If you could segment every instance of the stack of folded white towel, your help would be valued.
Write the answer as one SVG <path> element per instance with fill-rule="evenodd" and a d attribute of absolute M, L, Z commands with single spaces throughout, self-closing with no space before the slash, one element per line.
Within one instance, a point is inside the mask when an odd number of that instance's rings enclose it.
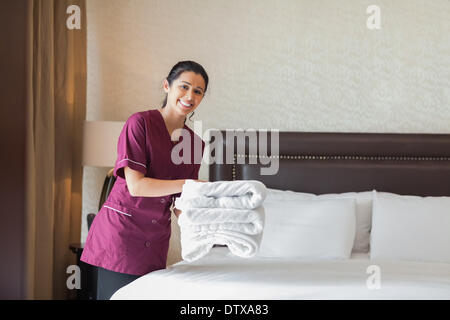
<path fill-rule="evenodd" d="M 266 197 L 267 190 L 264 184 L 255 180 L 220 181 L 212 182 L 197 182 L 193 180 L 187 180 L 183 186 L 181 196 L 175 200 L 175 207 L 183 212 L 178 219 L 181 235 L 182 258 L 187 261 L 194 261 L 206 255 L 214 245 L 226 245 L 232 254 L 242 257 L 253 257 L 258 250 L 264 225 L 264 211 L 263 202 Z"/>

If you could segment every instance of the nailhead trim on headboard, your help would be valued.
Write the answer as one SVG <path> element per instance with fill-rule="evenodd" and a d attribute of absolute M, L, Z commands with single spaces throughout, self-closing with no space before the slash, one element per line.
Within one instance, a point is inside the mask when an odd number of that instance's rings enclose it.
<path fill-rule="evenodd" d="M 286 155 L 268 156 L 240 154 L 234 154 L 234 160 L 232 168 L 232 179 L 235 180 L 236 176 L 236 157 L 253 158 L 277 158 L 282 159 L 305 160 L 378 160 L 411 161 L 450 161 L 450 157 L 419 157 L 397 156 L 316 156 L 306 155 L 288 156 Z"/>

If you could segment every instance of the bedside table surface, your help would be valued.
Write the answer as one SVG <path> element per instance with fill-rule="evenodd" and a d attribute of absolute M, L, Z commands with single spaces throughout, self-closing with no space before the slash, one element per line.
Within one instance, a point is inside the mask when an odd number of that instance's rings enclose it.
<path fill-rule="evenodd" d="M 69 247 L 73 253 L 77 253 L 83 250 L 84 246 L 84 243 L 71 243 L 69 246 Z"/>

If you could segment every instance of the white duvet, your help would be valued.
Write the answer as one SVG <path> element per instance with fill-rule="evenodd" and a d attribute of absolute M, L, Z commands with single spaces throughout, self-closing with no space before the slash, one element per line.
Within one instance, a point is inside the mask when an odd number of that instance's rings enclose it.
<path fill-rule="evenodd" d="M 347 260 L 309 261 L 297 259 L 286 260 L 269 258 L 241 258 L 234 256 L 225 247 L 214 247 L 205 257 L 193 262 L 180 262 L 166 269 L 149 273 L 117 291 L 110 299 L 198 300 L 247 300 L 284 299 L 288 300 L 309 299 L 450 299 L 450 264 L 401 261 L 376 261 L 368 259 L 368 255 L 360 254 Z"/>

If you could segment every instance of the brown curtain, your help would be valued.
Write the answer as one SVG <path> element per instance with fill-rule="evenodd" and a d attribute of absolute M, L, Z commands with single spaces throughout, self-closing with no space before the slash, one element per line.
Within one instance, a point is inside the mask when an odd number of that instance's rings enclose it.
<path fill-rule="evenodd" d="M 66 299 L 74 296 L 75 292 L 67 289 L 66 282 L 69 275 L 66 271 L 68 266 L 76 264 L 76 258 L 69 248 L 69 244 L 79 242 L 81 229 L 81 200 L 82 170 L 81 163 L 82 125 L 86 112 L 86 9 L 85 0 L 28 0 L 27 79 L 27 139 L 26 152 L 27 156 L 26 183 L 27 192 L 26 213 L 27 236 L 26 243 L 26 273 L 25 286 L 27 299 Z M 65 12 L 70 5 L 77 5 L 80 9 L 81 29 L 69 29 L 65 23 L 71 14 Z"/>

